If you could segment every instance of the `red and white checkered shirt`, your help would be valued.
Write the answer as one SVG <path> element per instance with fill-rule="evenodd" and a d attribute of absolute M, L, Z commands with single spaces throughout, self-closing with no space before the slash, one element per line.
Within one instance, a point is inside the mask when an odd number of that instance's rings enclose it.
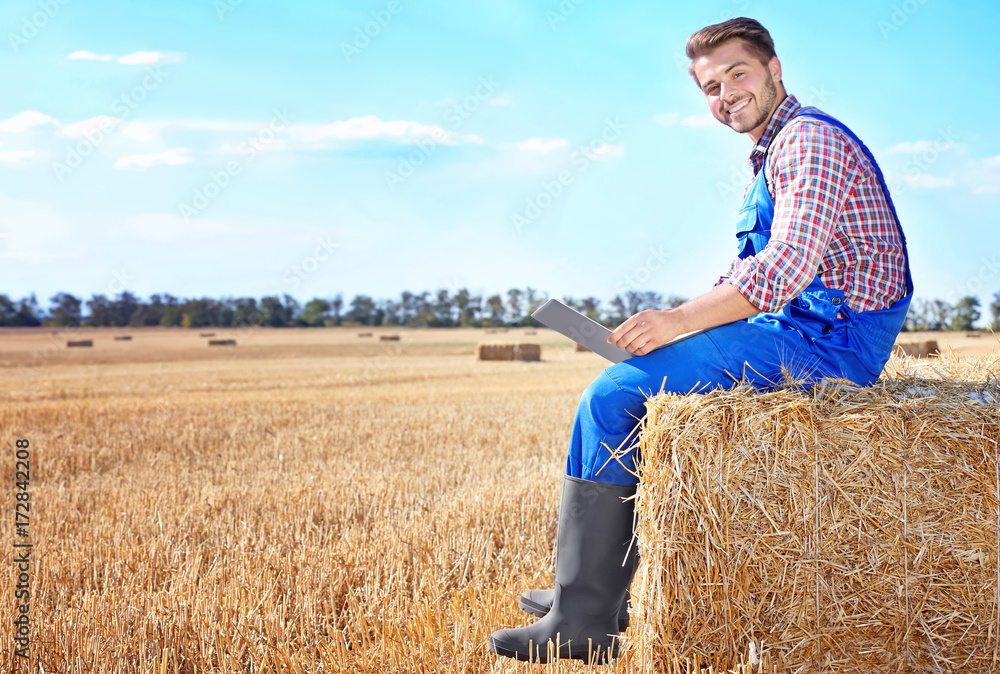
<path fill-rule="evenodd" d="M 802 291 L 818 272 L 823 283 L 831 289 L 843 289 L 847 306 L 856 311 L 885 309 L 906 294 L 906 269 L 903 240 L 871 162 L 858 144 L 838 128 L 822 120 L 806 117 L 787 124 L 797 111 L 820 113 L 815 107 L 803 107 L 789 94 L 774 112 L 749 159 L 756 177 L 770 143 L 765 171 L 770 194 L 775 206 L 769 242 L 757 255 L 734 260 L 727 274 L 716 283 L 729 282 L 750 302 L 764 312 L 775 312 Z"/>

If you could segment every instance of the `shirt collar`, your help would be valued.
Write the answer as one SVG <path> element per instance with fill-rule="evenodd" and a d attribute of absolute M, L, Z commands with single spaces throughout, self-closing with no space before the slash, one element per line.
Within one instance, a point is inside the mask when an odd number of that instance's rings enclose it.
<path fill-rule="evenodd" d="M 768 122 L 763 133 L 751 152 L 749 160 L 753 166 L 755 174 L 759 170 L 768 147 L 776 135 L 802 107 L 794 96 L 788 94 L 781 102 L 775 110 Z"/>

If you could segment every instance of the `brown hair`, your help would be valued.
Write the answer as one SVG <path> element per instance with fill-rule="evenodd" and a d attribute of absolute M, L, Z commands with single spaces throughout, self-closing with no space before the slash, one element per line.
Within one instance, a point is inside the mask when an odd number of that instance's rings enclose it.
<path fill-rule="evenodd" d="M 686 54 L 692 61 L 689 67 L 689 73 L 696 79 L 693 60 L 713 51 L 724 43 L 733 40 L 741 40 L 748 51 L 766 66 L 776 54 L 773 41 L 768 31 L 757 20 L 741 17 L 705 27 L 693 34 L 689 39 L 686 46 Z"/>

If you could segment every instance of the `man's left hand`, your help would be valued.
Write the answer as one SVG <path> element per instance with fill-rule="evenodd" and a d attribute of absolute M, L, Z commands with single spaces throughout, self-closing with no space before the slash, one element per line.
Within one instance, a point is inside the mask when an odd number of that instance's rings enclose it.
<path fill-rule="evenodd" d="M 614 330 L 608 339 L 609 343 L 614 343 L 635 355 L 645 355 L 683 333 L 671 309 L 655 310 L 650 309 L 639 312 L 630 317 Z"/>

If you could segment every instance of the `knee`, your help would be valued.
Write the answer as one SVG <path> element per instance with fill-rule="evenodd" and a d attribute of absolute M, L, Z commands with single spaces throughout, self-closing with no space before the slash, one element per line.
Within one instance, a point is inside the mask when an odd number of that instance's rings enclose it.
<path fill-rule="evenodd" d="M 623 415 L 638 408 L 644 408 L 644 400 L 637 395 L 631 396 L 621 389 L 605 370 L 600 373 L 583 392 L 579 404 L 579 412 L 594 418 L 605 418 L 608 414 Z"/>
<path fill-rule="evenodd" d="M 582 393 L 579 406 L 591 409 L 596 406 L 600 407 L 622 393 L 619 388 L 607 374 L 606 371 L 601 371 Z"/>

